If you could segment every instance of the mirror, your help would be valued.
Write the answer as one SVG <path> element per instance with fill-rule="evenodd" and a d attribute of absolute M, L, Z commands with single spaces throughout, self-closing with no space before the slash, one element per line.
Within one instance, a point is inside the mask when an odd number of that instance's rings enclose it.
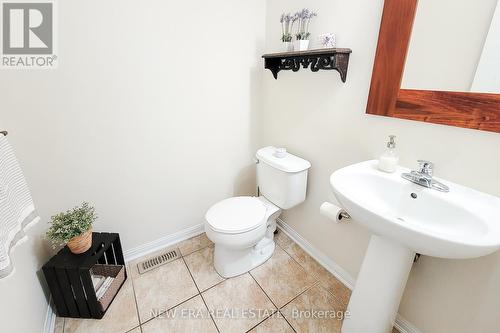
<path fill-rule="evenodd" d="M 479 1 L 461 0 L 419 0 L 417 8 L 404 71 L 401 89 L 437 90 L 442 91 L 468 91 L 496 93 L 500 93 L 500 9 L 495 12 L 497 5 L 497 0 L 483 0 Z"/>
<path fill-rule="evenodd" d="M 500 132 L 500 7 L 499 0 L 385 0 L 367 107 L 367 114 L 378 115 L 489 131 Z"/>

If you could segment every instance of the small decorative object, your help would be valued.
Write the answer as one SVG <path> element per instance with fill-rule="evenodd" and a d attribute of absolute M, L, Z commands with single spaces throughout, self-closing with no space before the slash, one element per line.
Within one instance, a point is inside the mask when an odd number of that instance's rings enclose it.
<path fill-rule="evenodd" d="M 294 49 L 300 51 L 304 51 L 308 49 L 309 45 L 309 39 L 310 35 L 309 28 L 310 22 L 313 17 L 317 16 L 317 13 L 313 12 L 306 8 L 301 11 L 296 13 L 292 20 L 293 22 L 298 21 L 297 27 L 296 40 L 294 44 Z"/>
<path fill-rule="evenodd" d="M 291 31 L 292 31 L 295 21 L 292 16 L 288 13 L 288 14 L 283 13 L 281 16 L 280 20 L 282 32 L 282 37 L 281 39 L 283 43 L 284 47 L 284 51 L 288 52 L 293 51 L 293 46 L 292 39 L 293 39 Z"/>
<path fill-rule="evenodd" d="M 332 48 L 336 47 L 336 39 L 335 34 L 331 33 L 325 33 L 327 34 L 322 34 L 318 36 L 319 41 L 320 45 L 324 48 Z"/>
<path fill-rule="evenodd" d="M 91 207 L 88 203 L 84 202 L 80 207 L 76 207 L 63 213 L 60 213 L 51 217 L 51 225 L 46 234 L 49 239 L 54 243 L 60 245 L 67 244 L 71 252 L 75 254 L 80 254 L 85 252 L 92 246 L 92 224 L 97 218 L 94 207 Z"/>

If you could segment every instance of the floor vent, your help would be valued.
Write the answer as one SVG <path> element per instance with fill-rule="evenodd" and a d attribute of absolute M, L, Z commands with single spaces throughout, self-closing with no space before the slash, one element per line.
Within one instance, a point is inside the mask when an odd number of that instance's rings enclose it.
<path fill-rule="evenodd" d="M 178 248 L 169 251 L 153 257 L 148 258 L 141 262 L 137 265 L 139 273 L 142 274 L 154 269 L 158 267 L 174 260 L 181 257 L 180 252 Z"/>

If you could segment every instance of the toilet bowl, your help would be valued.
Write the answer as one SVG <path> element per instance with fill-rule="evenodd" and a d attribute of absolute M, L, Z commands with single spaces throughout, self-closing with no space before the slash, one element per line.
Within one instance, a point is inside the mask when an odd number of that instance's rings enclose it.
<path fill-rule="evenodd" d="M 282 209 L 288 209 L 297 205 L 306 200 L 307 174 L 311 165 L 308 161 L 286 152 L 285 148 L 265 147 L 257 151 L 257 182 L 260 193 L 259 197 L 244 196 L 225 199 L 213 205 L 207 212 L 205 218 L 205 229 L 207 237 L 215 244 L 214 255 L 214 265 L 217 272 L 223 277 L 228 278 L 245 273 L 263 263 L 272 256 L 275 248 L 274 235 L 276 228 L 276 219 L 281 213 Z"/>
<path fill-rule="evenodd" d="M 206 214 L 205 229 L 207 236 L 215 245 L 214 256 L 214 265 L 217 272 L 222 276 L 227 278 L 245 273 L 269 259 L 274 251 L 275 244 L 273 239 L 276 228 L 276 218 L 281 214 L 281 209 L 262 197 L 233 197 L 222 201 L 212 206 Z"/>

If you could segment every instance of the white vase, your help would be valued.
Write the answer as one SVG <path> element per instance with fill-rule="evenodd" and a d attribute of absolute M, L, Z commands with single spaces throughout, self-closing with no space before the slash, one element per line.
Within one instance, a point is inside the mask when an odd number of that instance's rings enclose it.
<path fill-rule="evenodd" d="M 308 50 L 309 44 L 309 40 L 296 40 L 294 43 L 294 47 L 295 51 L 303 51 Z"/>
<path fill-rule="evenodd" d="M 294 46 L 292 42 L 283 42 L 283 51 L 286 52 L 290 52 L 294 50 Z"/>

